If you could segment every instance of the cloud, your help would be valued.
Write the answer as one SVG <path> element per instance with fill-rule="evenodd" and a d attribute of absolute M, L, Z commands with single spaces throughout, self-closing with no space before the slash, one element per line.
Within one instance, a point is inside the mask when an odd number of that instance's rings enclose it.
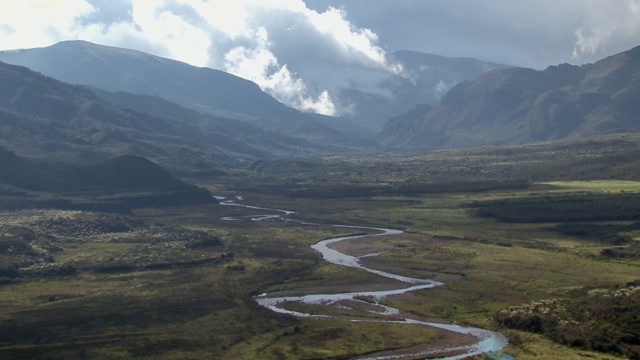
<path fill-rule="evenodd" d="M 586 59 L 588 60 L 601 53 L 607 54 L 616 49 L 626 46 L 636 46 L 638 41 L 637 37 L 640 32 L 640 0 L 618 1 L 620 6 L 601 6 L 606 4 L 598 4 L 590 3 L 590 11 L 587 12 L 585 21 L 580 27 L 575 30 L 576 41 L 573 49 L 571 58 L 576 62 L 582 62 Z M 628 39 L 634 39 L 636 43 L 629 42 Z"/>
<path fill-rule="evenodd" d="M 537 0 L 445 1 L 399 0 L 392 2 L 384 0 L 351 1 L 341 0 L 152 0 L 3 0 L 0 15 L 0 50 L 46 46 L 62 40 L 80 39 L 107 45 L 135 49 L 201 66 L 220 69 L 255 81 L 264 90 L 284 103 L 303 110 L 334 114 L 348 113 L 348 104 L 341 104 L 337 94 L 346 87 L 377 94 L 383 91 L 379 84 L 393 74 L 402 74 L 402 68 L 388 60 L 387 53 L 396 50 L 414 50 L 443 55 L 472 57 L 515 65 L 541 68 L 562 62 L 584 63 L 637 46 L 640 29 L 640 0 Z"/>
<path fill-rule="evenodd" d="M 0 11 L 0 24 L 4 24 L 0 28 L 0 50 L 5 50 L 31 47 L 46 46 L 61 39 L 70 38 L 77 38 L 82 31 L 82 27 L 79 22 L 81 18 L 89 15 L 96 10 L 88 1 L 78 0 L 59 1 L 55 2 L 38 0 L 3 0 L 2 5 L 2 11 Z"/>
<path fill-rule="evenodd" d="M 348 20 L 346 12 L 337 6 L 320 11 L 309 9 L 303 0 L 246 0 L 224 1 L 186 0 L 55 0 L 49 1 L 27 0 L 5 0 L 0 18 L 0 41 L 3 49 L 46 46 L 62 40 L 80 39 L 107 45 L 136 49 L 198 66 L 207 66 L 223 70 L 256 82 L 262 89 L 284 103 L 302 110 L 334 115 L 341 113 L 330 95 L 340 86 L 357 80 L 326 75 L 338 72 L 346 67 L 374 69 L 384 73 L 401 73 L 401 67 L 387 61 L 385 51 L 378 44 L 378 38 L 373 30 L 357 26 Z"/>
<path fill-rule="evenodd" d="M 359 26 L 373 29 L 388 51 L 403 50 L 413 50 L 448 56 L 472 57 L 511 65 L 543 68 L 564 62 L 581 63 L 596 61 L 604 56 L 627 50 L 639 44 L 640 22 L 638 15 L 640 0 L 535 0 L 480 0 L 476 1 L 460 0 L 435 1 L 413 0 L 396 0 L 391 4 L 387 1 L 360 1 L 326 0 L 324 1 L 307 1 L 315 10 L 322 11 L 329 6 L 343 6 L 350 20 Z"/>
<path fill-rule="evenodd" d="M 290 71 L 286 65 L 280 65 L 277 58 L 269 49 L 269 41 L 266 29 L 259 27 L 254 38 L 259 45 L 250 48 L 243 46 L 236 47 L 225 54 L 225 69 L 229 72 L 258 83 L 266 91 L 279 100 L 301 110 L 328 115 L 335 115 L 338 111 L 328 92 L 324 89 L 316 98 L 311 94 L 305 82 Z"/>
<path fill-rule="evenodd" d="M 197 66 L 205 66 L 208 62 L 209 35 L 207 31 L 188 21 L 185 15 L 172 9 L 169 2 L 163 1 L 133 0 L 132 18 L 133 22 L 130 32 L 145 39 L 154 46 L 164 50 L 163 56 L 165 56 Z"/>
<path fill-rule="evenodd" d="M 457 84 L 457 81 L 453 81 L 446 83 L 442 80 L 440 80 L 437 84 L 435 90 L 437 97 L 441 97 L 452 88 Z"/>
<path fill-rule="evenodd" d="M 224 30 L 227 40 L 214 47 L 210 54 L 210 65 L 256 82 L 265 90 L 280 101 L 304 111 L 311 111 L 329 115 L 335 115 L 349 111 L 338 107 L 330 95 L 340 86 L 328 74 L 340 73 L 347 66 L 377 69 L 390 73 L 399 73 L 401 68 L 387 61 L 385 51 L 376 44 L 378 38 L 373 31 L 355 26 L 346 19 L 346 15 L 342 10 L 331 7 L 322 12 L 311 10 L 300 0 L 282 0 L 264 1 L 242 1 L 235 3 L 245 5 L 235 9 L 235 27 Z M 217 28 L 218 22 L 208 18 L 209 25 Z M 214 13 L 210 7 L 204 14 Z M 232 47 L 227 51 L 219 51 L 228 46 Z M 337 82 L 345 82 L 341 77 Z"/>

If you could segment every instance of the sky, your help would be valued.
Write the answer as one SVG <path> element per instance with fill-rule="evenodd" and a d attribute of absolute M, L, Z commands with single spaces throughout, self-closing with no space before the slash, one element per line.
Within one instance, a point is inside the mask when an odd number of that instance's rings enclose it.
<path fill-rule="evenodd" d="M 6 50 L 48 46 L 63 40 L 85 40 L 104 45 L 134 49 L 200 66 L 219 69 L 256 82 L 262 89 L 284 103 L 302 110 L 338 116 L 343 110 L 335 105 L 333 89 L 350 84 L 350 74 L 361 72 L 403 75 L 403 68 L 389 60 L 388 54 L 398 50 L 411 50 L 453 57 L 469 57 L 510 65 L 541 69 L 562 63 L 585 64 L 640 45 L 640 0 L 305 0 L 0 0 L 0 50 Z"/>

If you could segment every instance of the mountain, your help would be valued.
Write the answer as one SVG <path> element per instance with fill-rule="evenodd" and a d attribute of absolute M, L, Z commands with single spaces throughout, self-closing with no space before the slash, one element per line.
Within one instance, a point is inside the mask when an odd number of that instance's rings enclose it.
<path fill-rule="evenodd" d="M 315 122 L 309 121 L 310 131 L 306 131 L 306 138 L 296 138 L 265 130 L 242 121 L 217 117 L 192 110 L 153 96 L 124 93 L 112 93 L 100 90 L 101 97 L 87 87 L 67 84 L 22 67 L 0 63 L 0 144 L 12 149 L 23 156 L 80 164 L 92 164 L 123 154 L 130 154 L 151 158 L 173 171 L 213 175 L 220 172 L 219 167 L 236 166 L 266 157 L 326 155 L 362 151 L 352 141 L 335 130 L 315 126 Z M 293 120 L 290 128 L 299 123 Z"/>
<path fill-rule="evenodd" d="M 87 168 L 85 170 L 99 179 L 99 184 L 104 184 L 105 188 L 118 189 L 136 189 L 155 190 L 159 191 L 166 190 L 177 190 L 192 187 L 175 177 L 166 170 L 156 163 L 142 157 L 131 155 L 122 155 Z"/>
<path fill-rule="evenodd" d="M 451 58 L 411 51 L 401 51 L 390 54 L 390 61 L 401 64 L 404 70 L 403 75 L 392 75 L 380 69 L 347 68 L 326 70 L 320 78 L 343 84 L 330 90 L 334 101 L 340 108 L 352 110 L 338 119 L 330 119 L 302 113 L 279 102 L 260 90 L 256 84 L 221 71 L 199 67 L 133 50 L 104 46 L 82 41 L 65 41 L 48 47 L 6 51 L 0 52 L 0 61 L 27 67 L 68 83 L 89 85 L 109 91 L 153 95 L 199 111 L 227 118 L 241 119 L 265 130 L 278 131 L 284 135 L 303 138 L 311 131 L 310 140 L 318 134 L 332 139 L 331 129 L 337 130 L 340 135 L 348 138 L 347 142 L 357 142 L 361 139 L 373 139 L 374 135 L 389 118 L 405 112 L 420 104 L 434 104 L 449 88 L 462 81 L 475 78 L 489 70 L 503 65 L 466 58 Z"/>
<path fill-rule="evenodd" d="M 426 104 L 423 105 L 419 105 L 410 111 L 392 118 L 387 121 L 384 128 L 381 133 L 388 136 L 394 134 L 409 134 L 419 123 L 423 114 L 427 113 L 433 109 L 433 106 Z M 391 144 L 387 142 L 388 145 L 397 145 L 395 144 Z"/>
<path fill-rule="evenodd" d="M 78 164 L 92 164 L 122 154 L 132 154 L 164 160 L 167 164 L 172 162 L 179 163 L 182 152 L 198 153 L 212 166 L 230 161 L 230 155 L 218 147 L 209 145 L 213 138 L 200 130 L 196 124 L 155 116 L 114 105 L 102 99 L 86 88 L 67 84 L 34 72 L 26 68 L 0 63 L 0 143 L 24 156 Z"/>
<path fill-rule="evenodd" d="M 470 58 L 453 58 L 413 51 L 404 50 L 389 54 L 389 61 L 401 65 L 403 69 L 402 75 L 393 75 L 380 70 L 346 69 L 345 77 L 352 78 L 356 85 L 350 84 L 336 89 L 337 95 L 335 100 L 341 108 L 351 108 L 352 114 L 343 115 L 349 120 L 376 131 L 380 130 L 386 121 L 391 118 L 409 111 L 418 105 L 427 104 L 433 105 L 452 87 L 466 80 L 475 79 L 484 73 L 493 69 L 504 67 L 504 65 Z"/>
<path fill-rule="evenodd" d="M 299 112 L 284 105 L 265 93 L 254 83 L 227 73 L 209 68 L 199 67 L 133 50 L 99 45 L 84 41 L 64 41 L 48 47 L 6 51 L 0 52 L 0 61 L 23 66 L 68 83 L 75 84 L 91 85 L 110 91 L 121 91 L 139 94 L 155 95 L 187 107 L 205 110 L 218 115 L 242 114 L 253 117 L 291 117 L 300 116 Z"/>
<path fill-rule="evenodd" d="M 161 191 L 172 191 L 194 189 L 193 185 L 188 184 L 175 177 L 159 165 L 145 158 L 131 155 L 123 155 L 91 166 L 81 167 L 59 162 L 50 162 L 20 157 L 0 145 L 0 183 L 28 190 L 54 192 L 65 191 L 116 190 Z"/>
<path fill-rule="evenodd" d="M 565 64 L 550 67 L 542 71 L 513 67 L 493 70 L 474 80 L 461 83 L 449 91 L 435 107 L 409 114 L 386 124 L 379 134 L 378 141 L 389 146 L 419 150 L 524 143 L 536 141 L 586 137 L 595 135 L 631 131 L 640 129 L 640 62 L 640 46 L 604 59 L 595 63 L 579 66 Z"/>
<path fill-rule="evenodd" d="M 24 158 L 0 146 L 0 207 L 6 209 L 52 208 L 70 210 L 84 210 L 110 212 L 129 213 L 135 208 L 207 204 L 214 201 L 208 190 L 186 183 L 172 175 L 158 164 L 145 158 L 131 155 L 124 155 L 90 166 L 75 166 L 63 163 Z"/>
<path fill-rule="evenodd" d="M 215 116 L 242 120 L 262 129 L 288 136 L 312 141 L 321 140 L 344 146 L 353 143 L 359 136 L 352 137 L 350 132 L 344 132 L 331 127 L 330 123 L 320 121 L 292 108 L 287 107 L 264 92 L 255 83 L 221 71 L 203 67 L 199 67 L 133 50 L 99 45 L 84 41 L 64 41 L 48 47 L 5 51 L 0 51 L 0 61 L 23 66 L 68 83 L 86 85 L 112 92 L 123 92 L 156 96 L 188 108 Z"/>
<path fill-rule="evenodd" d="M 92 179 L 86 178 L 86 183 L 82 176 L 77 176 L 77 171 L 71 167 L 61 164 L 52 164 L 47 162 L 26 160 L 18 156 L 14 153 L 1 146 L 0 147 L 0 183 L 31 190 L 50 191 L 56 191 L 64 189 L 70 189 L 75 185 L 81 188 L 86 188 Z M 71 180 L 78 179 L 78 181 Z"/>

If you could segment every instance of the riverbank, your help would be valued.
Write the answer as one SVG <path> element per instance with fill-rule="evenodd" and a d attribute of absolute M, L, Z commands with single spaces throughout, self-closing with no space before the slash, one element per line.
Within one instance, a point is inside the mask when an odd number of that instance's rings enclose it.
<path fill-rule="evenodd" d="M 437 355 L 446 359 L 457 359 L 489 352 L 496 353 L 505 347 L 509 341 L 503 335 L 491 331 L 469 327 L 424 321 L 404 312 L 402 317 L 400 310 L 380 303 L 387 296 L 406 294 L 413 291 L 429 289 L 443 284 L 431 279 L 414 278 L 367 267 L 362 264 L 359 258 L 337 250 L 334 245 L 356 239 L 362 240 L 377 237 L 400 235 L 402 231 L 394 229 L 339 225 L 333 225 L 337 227 L 365 231 L 367 234 L 361 234 L 324 239 L 310 247 L 321 253 L 324 260 L 334 264 L 364 270 L 386 279 L 390 279 L 405 286 L 379 290 L 375 290 L 370 287 L 359 291 L 320 293 L 305 293 L 299 290 L 300 295 L 262 294 L 254 299 L 262 306 L 277 313 L 308 318 L 337 319 L 360 322 L 365 321 L 410 323 L 440 329 L 441 336 L 447 337 L 446 346 L 435 346 L 431 343 L 404 349 L 394 349 L 392 355 L 378 354 L 362 358 L 379 360 L 386 359 L 412 358 Z M 359 309 L 378 315 L 390 316 L 388 319 L 376 318 L 339 316 L 304 312 L 289 308 L 287 305 L 297 303 L 345 308 L 345 302 L 365 305 L 355 306 Z M 293 211 L 244 205 L 220 198 L 222 205 L 244 206 L 250 209 L 281 213 L 287 215 L 294 213 Z M 283 217 L 271 214 L 259 214 L 242 217 L 258 221 Z M 378 253 L 369 253 L 363 256 L 368 258 L 375 257 Z M 226 221 L 239 220 L 243 218 L 224 217 Z M 469 344 L 469 337 L 475 337 L 475 341 Z M 459 336 L 444 335 L 449 332 L 455 333 Z"/>

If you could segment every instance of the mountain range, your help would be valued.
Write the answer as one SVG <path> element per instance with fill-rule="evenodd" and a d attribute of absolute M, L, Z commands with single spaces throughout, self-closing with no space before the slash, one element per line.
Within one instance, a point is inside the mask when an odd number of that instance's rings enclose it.
<path fill-rule="evenodd" d="M 160 57 L 134 50 L 105 46 L 83 41 L 64 41 L 48 47 L 40 48 L 5 51 L 0 52 L 0 61 L 16 65 L 24 66 L 56 79 L 75 85 L 86 85 L 108 91 L 123 92 L 156 96 L 191 109 L 220 118 L 241 120 L 267 131 L 275 131 L 283 135 L 312 140 L 318 138 L 330 139 L 334 138 L 343 145 L 361 141 L 362 135 L 348 136 L 356 132 L 361 132 L 361 128 L 354 125 L 350 127 L 341 127 L 339 131 L 316 118 L 282 104 L 261 90 L 257 84 L 222 71 L 209 68 L 192 66 L 185 63 Z"/>
<path fill-rule="evenodd" d="M 48 47 L 0 52 L 0 61 L 23 66 L 68 83 L 79 85 L 91 85 L 109 91 L 122 91 L 137 94 L 145 94 L 157 96 L 184 106 L 227 117 L 243 115 L 251 117 L 293 117 L 300 116 L 299 112 L 284 105 L 262 91 L 255 83 L 218 70 L 192 66 L 185 63 L 152 55 L 139 51 L 99 45 L 84 41 L 64 41 Z"/>
<path fill-rule="evenodd" d="M 631 50 L 608 57 L 595 63 L 579 66 L 564 64 L 550 67 L 542 71 L 515 67 L 502 68 L 490 71 L 476 79 L 464 82 L 451 89 L 435 106 L 421 109 L 395 118 L 388 122 L 379 134 L 378 140 L 384 144 L 406 150 L 422 151 L 441 148 L 472 147 L 490 145 L 526 143 L 547 140 L 579 138 L 602 134 L 637 131 L 640 127 L 640 46 Z"/>
<path fill-rule="evenodd" d="M 405 74 L 377 84 L 386 94 L 363 93 L 355 88 L 344 89 L 342 101 L 365 108 L 361 121 L 370 120 L 372 124 L 364 126 L 346 118 L 336 118 L 300 112 L 276 101 L 251 82 L 217 70 L 196 67 L 136 51 L 103 46 L 80 41 L 70 41 L 43 48 L 0 52 L 0 59 L 33 67 L 45 75 L 24 67 L 0 63 L 0 145 L 25 156 L 84 165 L 94 164 L 126 153 L 150 158 L 175 173 L 216 175 L 231 167 L 244 166 L 257 159 L 343 155 L 377 155 L 391 152 L 421 152 L 433 149 L 523 143 L 638 130 L 640 126 L 637 114 L 640 109 L 640 47 L 582 66 L 558 65 L 542 71 L 501 65 L 472 59 L 454 59 L 407 51 L 393 53 L 394 59 L 403 64 Z M 373 129 L 383 116 L 388 119 L 375 140 Z"/>
<path fill-rule="evenodd" d="M 243 121 L 218 117 L 186 108 L 158 97 L 127 93 L 113 93 L 65 83 L 23 67 L 0 63 L 0 144 L 24 156 L 84 165 L 93 164 L 123 154 L 132 154 L 153 159 L 175 172 L 185 172 L 209 175 L 219 173 L 219 168 L 233 166 L 264 157 L 311 156 L 349 153 L 354 148 L 353 141 L 330 127 L 315 127 L 313 120 L 306 130 L 294 119 L 289 127 L 301 127 L 300 132 L 306 132 L 305 138 L 293 137 L 262 129 Z"/>
<path fill-rule="evenodd" d="M 447 91 L 463 81 L 474 79 L 486 72 L 491 70 L 505 67 L 505 65 L 468 58 L 453 58 L 413 51 L 404 50 L 390 53 L 388 57 L 390 62 L 401 65 L 403 70 L 401 74 L 381 74 L 375 70 L 360 70 L 360 77 L 372 79 L 368 86 L 346 86 L 336 89 L 337 95 L 335 101 L 341 108 L 350 108 L 352 113 L 344 116 L 348 120 L 363 126 L 379 131 L 388 120 L 397 115 L 410 111 L 415 107 L 421 105 L 435 105 Z"/>
<path fill-rule="evenodd" d="M 0 61 L 26 67 L 71 84 L 88 85 L 110 91 L 119 91 L 157 96 L 184 106 L 217 116 L 244 120 L 266 130 L 276 130 L 284 134 L 300 137 L 307 133 L 298 131 L 301 127 L 309 131 L 328 131 L 324 127 L 328 126 L 355 138 L 372 137 L 390 117 L 409 110 L 418 104 L 425 103 L 433 104 L 451 87 L 462 81 L 474 78 L 487 71 L 503 65 L 473 59 L 451 58 L 411 51 L 401 51 L 390 54 L 389 60 L 402 66 L 404 73 L 395 75 L 378 69 L 344 69 L 345 74 L 335 73 L 336 77 L 354 78 L 360 84 L 347 84 L 335 89 L 335 101 L 339 107 L 351 109 L 351 113 L 336 121 L 326 117 L 308 116 L 279 102 L 261 90 L 255 83 L 218 70 L 191 66 L 187 64 L 133 50 L 105 46 L 83 41 L 64 41 L 48 47 L 7 51 L 0 52 Z"/>

